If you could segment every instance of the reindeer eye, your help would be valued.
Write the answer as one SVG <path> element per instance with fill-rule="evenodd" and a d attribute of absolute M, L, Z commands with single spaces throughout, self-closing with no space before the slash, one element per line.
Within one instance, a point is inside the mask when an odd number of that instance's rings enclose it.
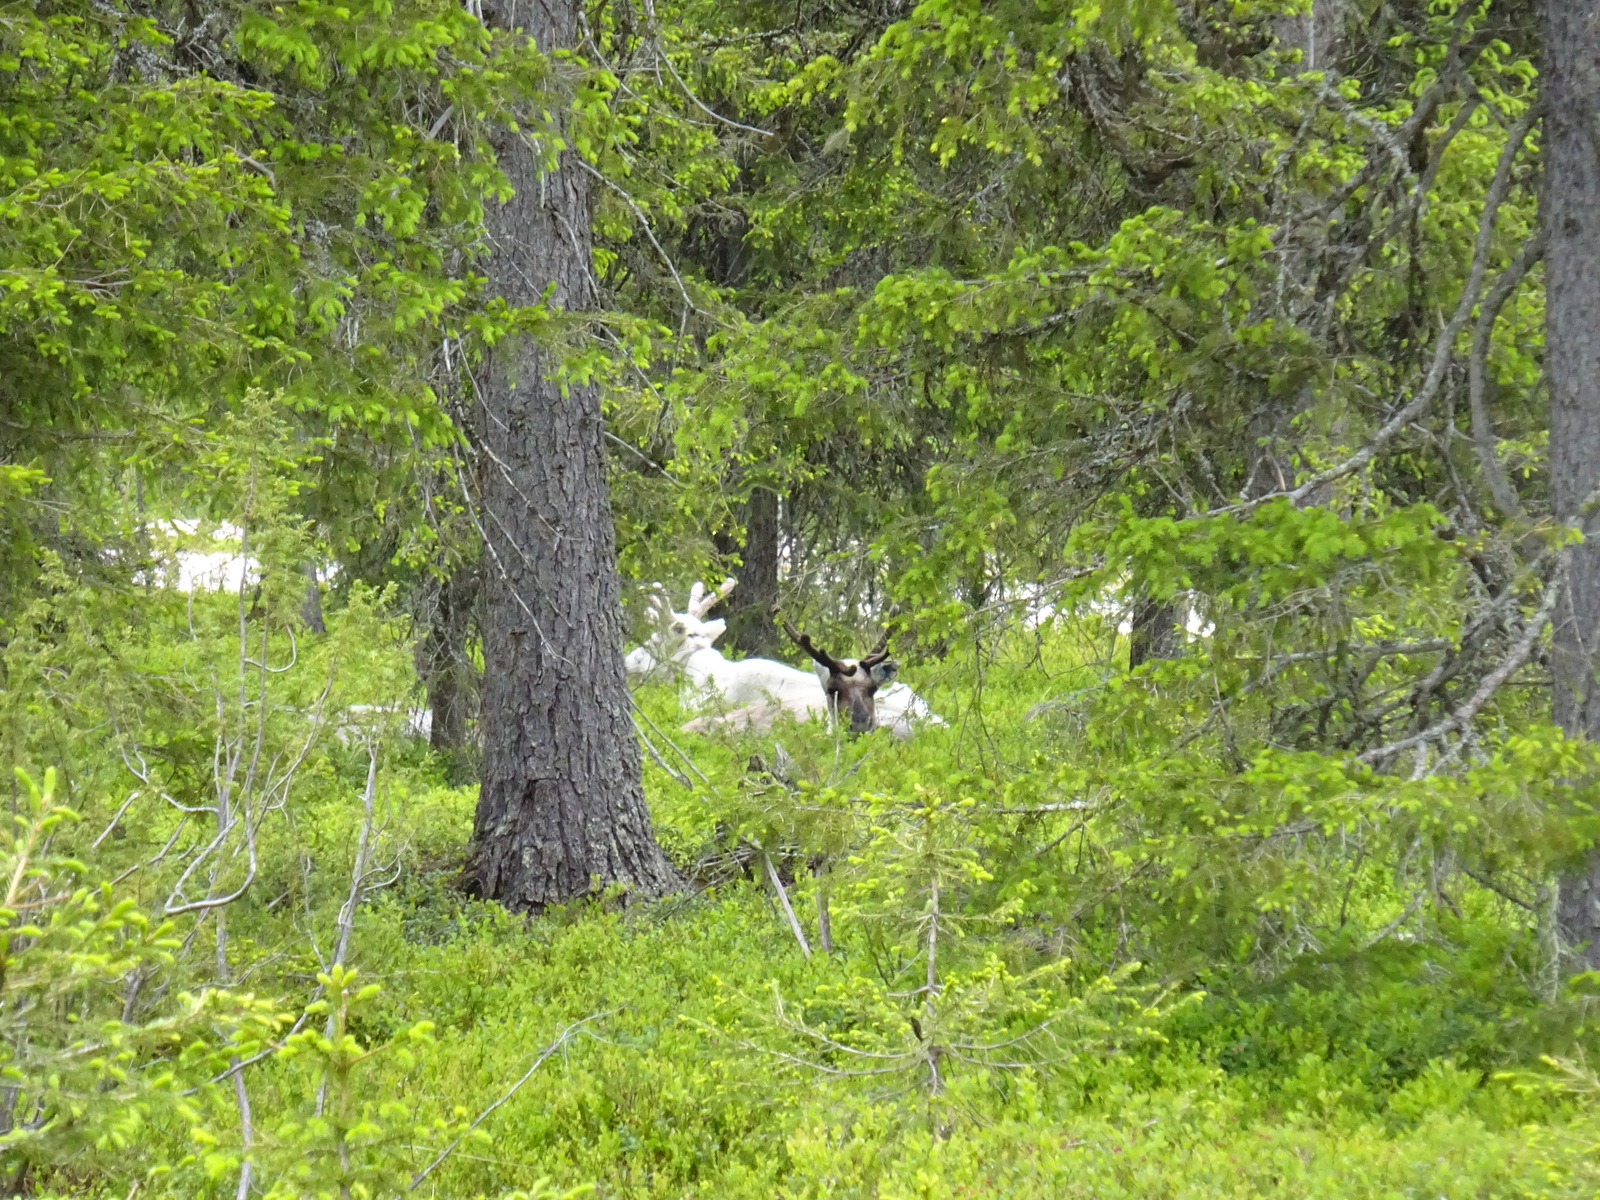
<path fill-rule="evenodd" d="M 686 628 L 680 621 L 673 624 L 673 632 L 682 633 L 686 632 Z"/>

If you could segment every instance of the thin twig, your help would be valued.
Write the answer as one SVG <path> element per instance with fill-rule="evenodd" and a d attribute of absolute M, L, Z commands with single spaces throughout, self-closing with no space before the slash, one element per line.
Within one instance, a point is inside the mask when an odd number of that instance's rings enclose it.
<path fill-rule="evenodd" d="M 512 1098 L 516 1093 L 538 1069 L 546 1061 L 568 1042 L 575 1033 L 591 1022 L 599 1020 L 621 1011 L 619 1007 L 586 1017 L 565 1028 L 556 1039 L 541 1051 L 526 1072 L 502 1095 L 491 1104 L 425 1168 L 415 1176 L 407 1190 L 415 1190 L 459 1145 L 463 1140 L 497 1109 Z"/>
<path fill-rule="evenodd" d="M 819 947 L 824 955 L 832 955 L 834 948 L 831 929 L 831 915 L 829 901 L 829 890 L 820 866 L 813 872 L 817 888 L 818 925 Z"/>
<path fill-rule="evenodd" d="M 90 847 L 91 850 L 97 849 L 105 839 L 114 830 L 129 807 L 140 794 L 140 790 L 134 789 L 120 807 L 100 834 L 95 838 Z"/>
<path fill-rule="evenodd" d="M 1417 734 L 1367 751 L 1358 756 L 1359 761 L 1372 764 L 1414 747 L 1442 738 L 1452 732 L 1463 731 L 1481 709 L 1495 694 L 1507 678 L 1526 663 L 1545 627 L 1549 623 L 1571 565 L 1571 553 L 1563 553 L 1541 600 L 1540 607 L 1528 621 L 1521 636 L 1509 655 L 1483 679 L 1470 698 L 1447 717 Z"/>
<path fill-rule="evenodd" d="M 635 214 L 644 233 L 671 275 L 688 309 L 704 317 L 713 318 L 711 314 L 700 308 L 691 298 L 684 282 L 672 260 L 656 237 L 648 217 L 627 191 L 614 181 L 579 157 L 575 157 L 571 160 L 582 169 L 617 193 Z"/>
<path fill-rule="evenodd" d="M 634 723 L 636 732 L 650 757 L 676 782 L 687 789 L 693 790 L 694 786 L 691 780 L 668 763 L 645 732 L 638 719 L 637 711 L 634 715 Z"/>
<path fill-rule="evenodd" d="M 1545 233 L 1542 229 L 1525 243 L 1515 260 L 1501 273 L 1483 303 L 1475 325 L 1469 359 L 1469 408 L 1475 451 L 1492 498 L 1504 517 L 1511 518 L 1521 514 L 1522 506 L 1496 454 L 1496 437 L 1486 401 L 1487 356 L 1495 323 L 1502 308 L 1533 264 L 1542 257 L 1545 246 Z"/>

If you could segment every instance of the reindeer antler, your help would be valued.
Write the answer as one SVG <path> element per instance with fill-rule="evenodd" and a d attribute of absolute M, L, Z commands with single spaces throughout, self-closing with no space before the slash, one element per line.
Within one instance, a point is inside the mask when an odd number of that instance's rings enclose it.
<path fill-rule="evenodd" d="M 702 582 L 696 581 L 692 586 L 686 611 L 689 615 L 701 620 L 718 603 L 724 599 L 737 585 L 737 578 L 729 578 L 713 591 L 708 592 Z"/>
<path fill-rule="evenodd" d="M 671 606 L 660 583 L 654 583 L 647 601 L 648 607 L 656 624 L 664 626 L 670 623 L 672 615 Z"/>
<path fill-rule="evenodd" d="M 888 646 L 891 634 L 886 630 L 873 650 L 858 661 L 865 668 L 870 669 L 884 662 L 888 657 Z"/>
<path fill-rule="evenodd" d="M 825 651 L 817 647 L 809 636 L 801 632 L 785 617 L 782 622 L 786 634 L 812 658 L 831 672 L 848 676 L 854 673 L 854 665 L 847 665 L 834 658 Z"/>

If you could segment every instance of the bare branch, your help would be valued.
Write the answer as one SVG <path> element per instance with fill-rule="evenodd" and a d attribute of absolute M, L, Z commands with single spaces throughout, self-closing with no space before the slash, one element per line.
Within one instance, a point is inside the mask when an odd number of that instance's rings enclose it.
<path fill-rule="evenodd" d="M 1415 735 L 1366 751 L 1358 756 L 1359 761 L 1370 764 L 1376 763 L 1409 749 L 1440 739 L 1454 732 L 1464 732 L 1471 721 L 1511 675 L 1526 663 L 1545 627 L 1549 622 L 1570 569 L 1571 555 L 1570 549 L 1560 555 L 1557 567 L 1544 591 L 1539 608 L 1527 622 L 1521 636 L 1508 656 L 1481 681 L 1471 697 L 1447 717 Z"/>
<path fill-rule="evenodd" d="M 620 1007 L 590 1015 L 566 1027 L 557 1038 L 541 1051 L 526 1072 L 502 1095 L 480 1113 L 462 1134 L 457 1137 L 429 1164 L 413 1178 L 407 1191 L 414 1191 L 460 1144 L 464 1139 L 498 1108 L 509 1100 L 544 1063 L 579 1032 L 586 1032 L 585 1026 L 621 1011 Z"/>
<path fill-rule="evenodd" d="M 1469 360 L 1469 404 L 1475 451 L 1493 500 L 1503 516 L 1509 518 L 1521 515 L 1522 506 L 1495 452 L 1496 439 L 1485 396 L 1485 377 L 1487 373 L 1487 357 L 1493 329 L 1501 309 L 1532 266 L 1542 257 L 1546 242 L 1546 232 L 1542 229 L 1525 243 L 1515 260 L 1502 272 L 1482 304 L 1474 330 Z"/>
<path fill-rule="evenodd" d="M 614 181 L 578 156 L 574 156 L 571 161 L 618 194 L 633 212 L 637 218 L 644 233 L 670 274 L 680 293 L 688 310 L 713 320 L 714 316 L 698 306 L 690 296 L 685 284 L 672 260 L 657 238 L 647 215 L 627 191 Z"/>
<path fill-rule="evenodd" d="M 811 956 L 811 949 L 789 899 L 787 892 L 783 885 L 769 854 L 763 849 L 762 857 L 767 875 L 775 890 L 792 931 L 805 958 L 809 960 Z"/>
<path fill-rule="evenodd" d="M 1364 468 L 1405 428 L 1431 406 L 1443 382 L 1454 353 L 1454 343 L 1468 321 L 1480 295 L 1492 245 L 1496 218 L 1511 183 L 1511 168 L 1540 111 L 1532 105 L 1508 138 L 1484 201 L 1472 263 L 1454 314 L 1438 335 L 1430 368 L 1414 396 L 1388 419 L 1361 448 L 1341 462 L 1315 473 L 1295 488 L 1270 493 L 1202 514 L 1208 516 L 1247 514 L 1270 500 L 1286 498 L 1299 505 L 1328 484 Z"/>

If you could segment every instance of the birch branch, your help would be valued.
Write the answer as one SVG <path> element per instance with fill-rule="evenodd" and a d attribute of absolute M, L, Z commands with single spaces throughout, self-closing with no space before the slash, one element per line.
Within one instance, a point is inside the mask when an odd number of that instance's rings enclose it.
<path fill-rule="evenodd" d="M 762 857 L 767 875 L 776 892 L 791 929 L 805 958 L 809 960 L 811 956 L 811 949 L 789 899 L 787 892 L 783 885 L 769 854 L 763 849 Z"/>

